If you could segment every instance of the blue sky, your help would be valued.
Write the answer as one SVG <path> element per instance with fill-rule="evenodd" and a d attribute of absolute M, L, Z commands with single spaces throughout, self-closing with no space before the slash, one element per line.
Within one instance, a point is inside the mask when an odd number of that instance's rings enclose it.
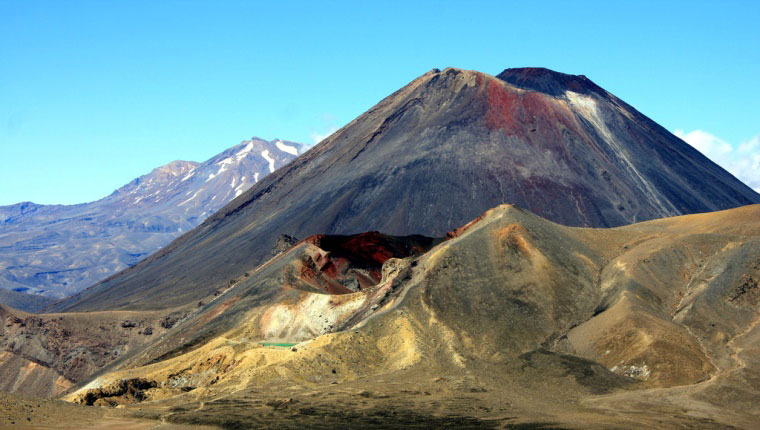
<path fill-rule="evenodd" d="M 363 6 L 359 2 L 149 1 L 0 1 L 0 205 L 29 200 L 39 203 L 76 203 L 98 199 L 137 176 L 175 159 L 202 161 L 250 136 L 287 139 L 310 144 L 356 117 L 384 97 L 431 68 L 458 67 L 496 74 L 507 67 L 542 66 L 568 73 L 584 74 L 672 131 L 676 131 L 746 181 L 760 189 L 760 24 L 760 2 L 641 1 L 559 2 L 462 1 L 418 2 L 385 1 Z"/>

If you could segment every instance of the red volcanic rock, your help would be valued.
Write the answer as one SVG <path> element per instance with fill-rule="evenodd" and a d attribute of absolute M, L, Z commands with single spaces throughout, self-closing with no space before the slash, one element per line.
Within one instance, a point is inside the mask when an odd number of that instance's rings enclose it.
<path fill-rule="evenodd" d="M 446 237 L 447 240 L 455 238 L 462 234 L 482 219 L 484 215 L 481 215 L 471 221 L 463 226 L 455 229 L 453 231 L 447 232 Z"/>
<path fill-rule="evenodd" d="M 309 242 L 333 254 L 346 258 L 353 264 L 362 267 L 380 267 L 388 258 L 403 258 L 424 252 L 432 239 L 420 236 L 413 236 L 402 238 L 385 235 L 375 231 L 348 236 L 332 235 L 316 235 L 311 237 Z"/>
<path fill-rule="evenodd" d="M 389 258 L 403 258 L 424 253 L 435 244 L 436 240 L 421 236 L 394 237 L 375 232 L 368 232 L 350 236 L 328 235 L 313 235 L 303 241 L 313 245 L 317 248 L 309 254 L 302 257 L 298 271 L 298 279 L 316 289 L 332 294 L 346 294 L 370 288 L 377 284 L 382 278 L 382 266 Z"/>

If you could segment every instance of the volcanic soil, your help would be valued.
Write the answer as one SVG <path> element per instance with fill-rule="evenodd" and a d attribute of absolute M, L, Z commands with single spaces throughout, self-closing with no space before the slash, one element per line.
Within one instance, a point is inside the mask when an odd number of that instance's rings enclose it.
<path fill-rule="evenodd" d="M 110 365 L 95 378 L 65 397 L 72 402 L 122 408 L 133 417 L 182 424 L 214 425 L 224 428 L 583 428 L 754 429 L 759 421 L 760 336 L 757 281 L 760 277 L 760 205 L 720 212 L 664 219 L 612 229 L 569 228 L 554 224 L 513 206 L 496 207 L 441 242 L 427 241 L 433 247 L 394 257 L 385 254 L 379 281 L 373 285 L 356 283 L 356 261 L 337 273 L 318 263 L 330 255 L 313 240 L 305 240 L 276 257 L 159 338 Z M 318 287 L 337 281 L 361 288 L 340 294 Z M 308 267 L 321 276 L 301 276 Z M 387 241 L 408 241 L 387 236 Z"/>

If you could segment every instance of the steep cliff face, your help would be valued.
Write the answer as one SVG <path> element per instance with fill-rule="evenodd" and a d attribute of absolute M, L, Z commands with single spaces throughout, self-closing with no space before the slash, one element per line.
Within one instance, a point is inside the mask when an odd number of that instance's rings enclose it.
<path fill-rule="evenodd" d="M 516 204 L 554 222 L 574 226 L 616 226 L 659 217 L 722 209 L 760 202 L 760 196 L 679 139 L 587 79 L 540 69 L 509 69 L 497 77 L 478 72 L 448 69 L 428 72 L 390 96 L 284 168 L 266 178 L 190 232 L 152 258 L 59 305 L 56 309 L 154 308 L 197 299 L 267 259 L 280 234 L 302 238 L 315 234 L 348 234 L 374 230 L 393 235 L 419 234 L 436 237 L 465 223 L 488 209 L 502 203 Z"/>

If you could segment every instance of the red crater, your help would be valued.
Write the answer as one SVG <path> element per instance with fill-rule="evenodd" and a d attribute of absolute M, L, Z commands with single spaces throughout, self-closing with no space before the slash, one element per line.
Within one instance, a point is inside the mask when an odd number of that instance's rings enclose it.
<path fill-rule="evenodd" d="M 303 240 L 319 248 L 315 251 L 309 252 L 301 258 L 297 273 L 298 281 L 330 294 L 347 294 L 368 289 L 380 282 L 382 275 L 382 266 L 389 258 L 404 258 L 424 253 L 439 241 L 432 238 L 417 235 L 400 237 L 385 235 L 378 232 L 368 232 L 355 235 L 315 235 Z"/>

